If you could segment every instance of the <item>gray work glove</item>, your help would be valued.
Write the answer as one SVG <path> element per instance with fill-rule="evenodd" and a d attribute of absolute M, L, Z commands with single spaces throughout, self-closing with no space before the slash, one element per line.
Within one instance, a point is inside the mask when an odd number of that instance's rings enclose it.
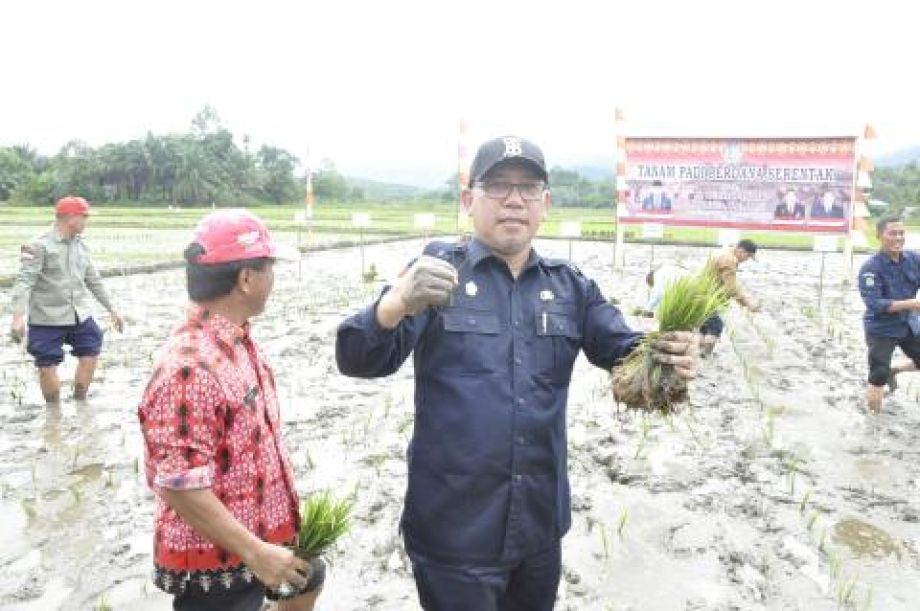
<path fill-rule="evenodd" d="M 456 269 L 450 264 L 440 259 L 426 255 L 422 255 L 407 269 L 394 284 L 392 289 L 405 305 L 407 315 L 413 315 L 428 307 L 448 304 L 453 290 L 458 282 Z"/>

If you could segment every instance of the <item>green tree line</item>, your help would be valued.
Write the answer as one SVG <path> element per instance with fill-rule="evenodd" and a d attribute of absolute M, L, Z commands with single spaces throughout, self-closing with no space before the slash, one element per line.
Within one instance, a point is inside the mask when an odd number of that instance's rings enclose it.
<path fill-rule="evenodd" d="M 874 213 L 902 213 L 907 212 L 909 216 L 920 216 L 920 165 L 915 161 L 901 166 L 877 168 L 871 177 L 874 185 L 871 197 L 889 203 L 888 207 L 881 211 L 873 210 Z"/>
<path fill-rule="evenodd" d="M 46 204 L 65 194 L 77 194 L 96 202 L 131 202 L 193 205 L 230 202 L 242 205 L 302 201 L 305 191 L 303 174 L 297 175 L 300 164 L 298 158 L 282 148 L 265 145 L 251 152 L 249 137 L 243 136 L 239 145 L 230 131 L 222 126 L 217 114 L 211 107 L 206 107 L 193 118 L 189 133 L 161 135 L 149 134 L 143 139 L 108 144 L 95 148 L 78 141 L 68 142 L 54 157 L 41 156 L 28 145 L 0 147 L 0 200 Z M 364 195 L 350 187 L 331 162 L 325 161 L 314 177 L 314 193 L 319 200 L 344 201 Z"/>
<path fill-rule="evenodd" d="M 117 202 L 122 203 L 186 205 L 281 203 L 303 201 L 305 194 L 305 172 L 298 158 L 282 148 L 264 145 L 253 151 L 247 135 L 237 140 L 232 132 L 223 126 L 216 111 L 207 105 L 193 119 L 187 133 L 159 135 L 148 133 L 145 138 L 93 147 L 78 140 L 67 142 L 54 156 L 42 156 L 28 144 L 0 147 L 0 200 L 46 206 L 65 194 L 80 195 L 95 203 Z M 324 160 L 313 171 L 313 190 L 316 201 L 340 203 L 360 202 L 369 197 L 375 201 L 405 200 L 454 202 L 458 196 L 457 173 L 447 179 L 441 188 L 428 190 L 346 177 L 339 173 L 331 160 Z M 574 171 L 556 167 L 549 172 L 555 206 L 610 207 L 614 199 L 613 180 L 591 180 Z"/>
<path fill-rule="evenodd" d="M 613 179 L 603 180 L 592 180 L 581 175 L 577 171 L 554 167 L 549 171 L 549 179 L 553 197 L 553 205 L 562 207 L 571 206 L 597 208 L 613 208 L 615 199 L 615 184 Z"/>

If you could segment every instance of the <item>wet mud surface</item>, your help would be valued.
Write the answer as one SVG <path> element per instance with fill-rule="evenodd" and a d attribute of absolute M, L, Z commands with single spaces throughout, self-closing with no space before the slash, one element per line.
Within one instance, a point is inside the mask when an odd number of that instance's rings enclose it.
<path fill-rule="evenodd" d="M 866 415 L 862 399 L 865 369 L 860 300 L 853 285 L 843 286 L 843 255 L 828 255 L 823 297 L 818 308 L 819 254 L 766 251 L 738 277 L 764 308 L 754 316 L 732 308 L 722 341 L 690 387 L 690 404 L 669 419 L 618 409 L 611 398 L 608 374 L 578 359 L 569 398 L 570 473 L 573 492 L 573 528 L 564 540 L 564 570 L 556 608 L 565 610 L 778 609 L 915 609 L 920 561 L 920 379 L 906 375 L 879 415 Z M 115 609 L 164 609 L 170 602 L 149 583 L 153 499 L 145 484 L 136 408 L 155 351 L 185 309 L 181 270 L 106 279 L 129 324 L 124 335 L 108 331 L 96 381 L 85 404 L 66 398 L 58 410 L 43 406 L 31 362 L 21 347 L 2 340 L 0 361 L 0 609 L 91 609 L 103 602 Z M 318 610 L 417 610 L 414 586 L 397 530 L 405 484 L 405 448 L 412 426 L 412 360 L 390 379 L 366 381 L 340 377 L 334 365 L 334 332 L 341 319 L 369 301 L 380 285 L 362 280 L 359 248 L 306 253 L 299 275 L 296 262 L 279 266 L 274 296 L 253 331 L 276 368 L 287 442 L 302 495 L 330 487 L 342 494 L 359 491 L 353 529 L 333 558 Z M 651 258 L 702 265 L 708 249 L 636 246 L 629 248 L 624 272 L 613 272 L 611 244 L 580 242 L 573 245 L 573 260 L 628 312 L 647 298 L 643 279 Z M 387 278 L 422 248 L 418 240 L 367 247 L 365 257 Z M 542 253 L 567 257 L 568 242 L 539 242 Z M 60 373 L 70 379 L 75 362 L 68 357 Z"/>

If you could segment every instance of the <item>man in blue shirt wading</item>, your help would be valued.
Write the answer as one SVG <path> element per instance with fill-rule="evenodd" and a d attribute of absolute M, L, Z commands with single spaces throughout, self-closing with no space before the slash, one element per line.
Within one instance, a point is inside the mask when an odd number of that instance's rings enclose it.
<path fill-rule="evenodd" d="M 863 264 L 859 273 L 859 286 L 861 295 L 866 307 L 864 326 L 868 352 L 869 373 L 866 395 L 868 407 L 875 412 L 880 410 L 885 382 L 894 390 L 894 375 L 900 372 L 915 369 L 920 359 L 920 301 L 916 297 L 920 284 L 920 254 L 904 250 L 905 226 L 899 217 L 885 217 L 878 221 L 877 232 L 880 242 L 880 250 Z M 891 357 L 897 345 L 911 360 L 891 366 Z"/>
<path fill-rule="evenodd" d="M 641 336 L 627 327 L 619 310 L 608 304 L 595 283 L 565 261 L 543 258 L 530 247 L 551 202 L 543 153 L 535 144 L 513 136 L 484 142 L 472 163 L 470 184 L 461 193 L 462 204 L 473 220 L 474 236 L 467 244 L 432 242 L 378 301 L 341 323 L 337 337 L 337 365 L 345 375 L 376 378 L 394 373 L 414 349 L 416 420 L 408 454 L 408 487 L 401 524 L 422 607 L 427 610 L 549 610 L 553 606 L 560 576 L 560 540 L 571 524 L 566 448 L 566 399 L 574 361 L 580 349 L 594 365 L 610 370 L 635 347 Z M 698 342 L 692 333 L 674 333 L 656 344 L 656 357 L 689 379 L 695 375 Z"/>

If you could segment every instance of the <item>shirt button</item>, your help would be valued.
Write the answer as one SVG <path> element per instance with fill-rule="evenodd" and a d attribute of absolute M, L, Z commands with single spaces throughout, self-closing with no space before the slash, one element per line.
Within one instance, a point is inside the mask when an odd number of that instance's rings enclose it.
<path fill-rule="evenodd" d="M 516 440 L 519 445 L 525 445 L 526 441 L 524 436 L 517 436 Z"/>
<path fill-rule="evenodd" d="M 520 405 L 523 405 L 525 401 L 523 397 L 518 397 L 517 399 L 517 403 Z"/>
<path fill-rule="evenodd" d="M 522 475 L 518 474 L 515 474 L 513 477 L 514 482 L 516 483 L 520 483 L 522 479 Z"/>
<path fill-rule="evenodd" d="M 519 357 L 515 357 L 514 359 L 514 363 L 517 365 L 521 365 L 522 363 L 522 359 Z"/>
<path fill-rule="evenodd" d="M 521 326 L 520 325 L 520 321 L 518 320 L 514 320 L 513 323 L 515 327 Z"/>

